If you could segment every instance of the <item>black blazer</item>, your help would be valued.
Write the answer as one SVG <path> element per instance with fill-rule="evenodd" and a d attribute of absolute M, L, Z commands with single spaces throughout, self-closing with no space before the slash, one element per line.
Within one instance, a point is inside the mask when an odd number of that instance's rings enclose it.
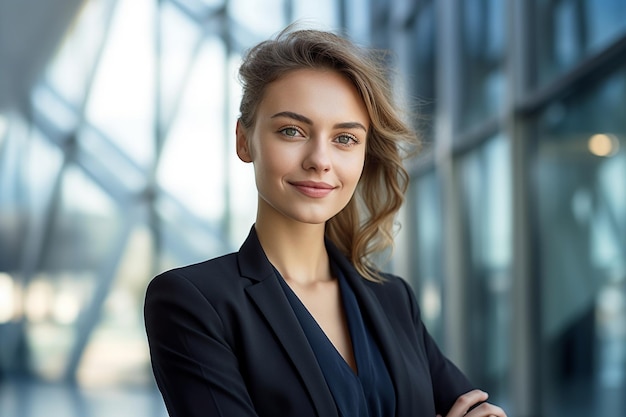
<path fill-rule="evenodd" d="M 145 320 L 155 378 L 171 417 L 250 417 L 337 417 L 337 409 L 312 350 L 285 295 L 272 266 L 266 257 L 253 228 L 239 252 L 163 273 L 152 280 L 148 287 L 145 304 Z M 397 417 L 433 417 L 438 413 L 445 416 L 458 396 L 474 388 L 457 368 L 442 355 L 423 325 L 415 298 L 408 285 L 398 277 L 386 275 L 387 281 L 381 284 L 365 280 L 333 245 L 327 241 L 327 250 L 352 287 L 360 305 L 364 319 L 380 348 L 394 385 Z"/>

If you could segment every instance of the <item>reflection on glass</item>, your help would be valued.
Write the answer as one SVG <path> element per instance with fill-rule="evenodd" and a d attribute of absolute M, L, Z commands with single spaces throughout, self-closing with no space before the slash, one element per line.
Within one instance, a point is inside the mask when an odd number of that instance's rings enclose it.
<path fill-rule="evenodd" d="M 59 93 L 51 89 L 48 85 L 42 84 L 38 84 L 32 92 L 31 97 L 33 104 L 34 110 L 41 121 L 47 124 L 51 121 L 56 131 L 67 134 L 75 129 L 78 122 L 78 116 L 75 111 Z"/>
<path fill-rule="evenodd" d="M 97 63 L 97 57 L 106 34 L 108 19 L 115 2 L 110 0 L 92 0 L 85 2 L 73 25 L 68 31 L 64 42 L 47 69 L 47 81 L 51 88 L 63 96 L 66 101 L 72 104 L 77 108 L 81 108 L 87 93 L 92 73 Z"/>
<path fill-rule="evenodd" d="M 236 24 L 253 32 L 257 41 L 270 37 L 278 31 L 287 23 L 286 8 L 285 0 L 268 0 L 261 2 L 252 2 L 245 0 L 230 0 L 228 3 L 228 17 L 232 19 Z"/>
<path fill-rule="evenodd" d="M 153 36 L 156 11 L 156 3 L 151 0 L 118 1 L 110 28 L 109 39 L 105 46 L 100 64 L 98 68 L 86 110 L 88 119 L 101 130 L 134 160 L 143 167 L 149 167 L 154 157 L 154 142 L 153 138 L 155 93 L 154 89 L 155 59 Z"/>
<path fill-rule="evenodd" d="M 462 207 L 466 228 L 466 263 L 467 277 L 466 288 L 467 305 L 466 325 L 470 328 L 468 346 L 470 353 L 469 374 L 474 381 L 489 393 L 492 401 L 505 406 L 510 400 L 508 386 L 511 360 L 510 355 L 511 288 L 512 234 L 511 180 L 509 146 L 504 137 L 498 135 L 461 159 L 458 173 L 463 199 Z"/>
<path fill-rule="evenodd" d="M 505 56 L 505 8 L 506 2 L 498 0 L 468 0 L 463 2 L 463 14 L 461 38 L 463 45 L 462 50 L 463 54 L 462 61 L 463 68 L 460 72 L 462 76 L 462 86 L 461 127 L 469 127 L 492 116 L 496 116 L 503 103 L 504 93 L 504 80 L 503 63 Z"/>
<path fill-rule="evenodd" d="M 194 64 L 187 87 L 182 97 L 181 107 L 166 139 L 162 158 L 159 165 L 158 178 L 159 182 L 166 191 L 175 197 L 197 216 L 216 221 L 224 216 L 225 204 L 225 143 L 224 139 L 227 135 L 224 128 L 225 121 L 224 108 L 226 91 L 224 82 L 226 65 L 224 46 L 215 39 L 210 39 L 205 42 Z M 234 125 L 230 131 L 234 133 Z M 234 152 L 234 147 L 228 151 Z"/>
<path fill-rule="evenodd" d="M 7 139 L 7 143 L 0 154 L 0 270 L 14 274 L 21 282 L 21 272 L 25 266 L 23 262 L 28 261 L 29 245 L 33 245 L 32 236 L 40 225 L 35 219 L 40 219 L 48 206 L 51 193 L 62 164 L 62 153 L 46 140 L 38 129 L 32 129 L 29 133 L 23 124 L 16 119 L 12 124 L 12 129 Z"/>
<path fill-rule="evenodd" d="M 436 172 L 432 171 L 415 179 L 412 183 L 414 199 L 415 239 L 416 256 L 412 258 L 416 260 L 412 268 L 415 273 L 416 290 L 418 294 L 424 322 L 432 336 L 443 348 L 443 319 L 441 307 L 442 303 L 442 295 L 444 278 L 443 273 L 443 222 L 439 180 Z"/>
<path fill-rule="evenodd" d="M 538 227 L 541 245 L 538 251 L 540 260 L 541 316 L 542 391 L 546 393 L 543 409 L 544 414 L 559 416 L 624 415 L 626 411 L 623 394 L 626 387 L 626 311 L 624 304 L 626 293 L 626 146 L 626 126 L 623 115 L 626 108 L 626 74 L 621 71 L 601 83 L 548 109 L 538 120 L 539 134 L 537 165 Z"/>
<path fill-rule="evenodd" d="M 570 69 L 589 55 L 597 52 L 615 40 L 626 32 L 626 3 L 622 0 L 541 0 L 535 2 L 534 15 L 531 19 L 536 22 L 534 37 L 539 57 L 538 61 L 539 69 L 538 77 L 541 84 L 545 83 L 562 73 Z"/>
<path fill-rule="evenodd" d="M 423 140 L 428 147 L 434 140 L 434 121 L 437 97 L 436 87 L 437 83 L 435 67 L 436 67 L 436 41 L 435 8 L 432 1 L 423 2 L 411 29 L 411 38 L 406 44 L 407 49 L 403 53 L 408 61 L 407 76 L 407 82 L 412 83 L 411 90 L 419 103 L 419 119 L 418 126 Z"/>
<path fill-rule="evenodd" d="M 330 30 L 337 27 L 339 22 L 337 10 L 340 6 L 338 5 L 336 0 L 319 0 L 315 1 L 297 1 L 293 2 L 293 19 L 308 22 L 316 22 L 320 28 Z"/>
<path fill-rule="evenodd" d="M 227 237 L 223 233 L 222 225 L 208 222 L 204 219 L 197 217 L 175 199 L 163 194 L 157 202 L 157 208 L 161 221 L 159 232 L 160 240 L 160 252 L 157 261 L 157 270 L 162 271 L 184 265 L 198 262 L 233 251 L 234 247 Z"/>
<path fill-rule="evenodd" d="M 190 69 L 203 33 L 200 27 L 192 23 L 188 16 L 169 2 L 163 2 L 160 11 L 161 32 L 160 36 L 161 42 L 161 53 L 159 57 L 161 90 L 160 91 L 161 116 L 166 126 L 175 115 L 176 107 L 178 105 L 185 86 L 188 81 Z"/>
<path fill-rule="evenodd" d="M 17 318 L 18 314 L 18 301 L 21 297 L 19 295 L 17 290 L 18 288 L 12 276 L 4 272 L 0 272 L 0 325 L 7 323 Z"/>
<path fill-rule="evenodd" d="M 69 166 L 65 171 L 59 197 L 57 215 L 54 219 L 47 243 L 43 248 L 42 259 L 26 290 L 26 314 L 29 319 L 27 328 L 28 342 L 30 346 L 33 372 L 46 379 L 55 380 L 65 377 L 78 335 L 79 318 L 92 300 L 98 279 L 98 268 L 106 260 L 114 242 L 115 233 L 119 230 L 116 207 L 108 196 L 75 167 Z"/>
<path fill-rule="evenodd" d="M 100 319 L 87 345 L 77 373 L 77 378 L 82 387 L 101 388 L 117 386 L 146 386 L 152 381 L 149 371 L 150 366 L 148 349 L 145 341 L 142 310 L 146 283 L 154 272 L 152 268 L 153 263 L 152 254 L 153 243 L 151 234 L 145 223 L 141 223 L 130 232 L 122 258 L 117 266 L 113 282 L 102 308 Z"/>
<path fill-rule="evenodd" d="M 0 149 L 1 149 L 4 139 L 9 127 L 9 117 L 4 114 L 0 113 Z"/>

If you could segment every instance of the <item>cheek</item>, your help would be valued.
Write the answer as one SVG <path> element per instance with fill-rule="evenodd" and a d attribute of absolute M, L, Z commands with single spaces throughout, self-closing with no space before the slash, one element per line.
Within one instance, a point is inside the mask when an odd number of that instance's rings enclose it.
<path fill-rule="evenodd" d="M 286 159 L 268 149 L 264 149 L 260 152 L 257 152 L 254 162 L 255 178 L 256 176 L 257 183 L 265 183 L 275 181 L 284 175 L 286 170 Z"/>
<path fill-rule="evenodd" d="M 362 174 L 364 166 L 364 158 L 351 158 L 341 162 L 338 166 L 341 170 L 342 176 L 345 180 L 351 184 L 356 185 L 358 182 Z"/>

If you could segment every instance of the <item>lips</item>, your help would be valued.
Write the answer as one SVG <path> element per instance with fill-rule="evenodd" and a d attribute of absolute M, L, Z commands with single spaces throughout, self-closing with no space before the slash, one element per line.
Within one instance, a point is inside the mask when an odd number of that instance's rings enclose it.
<path fill-rule="evenodd" d="M 335 187 L 329 184 L 323 182 L 307 181 L 299 181 L 295 182 L 290 182 L 290 184 L 296 188 L 299 192 L 309 197 L 316 198 L 321 198 L 326 196 L 332 192 Z"/>

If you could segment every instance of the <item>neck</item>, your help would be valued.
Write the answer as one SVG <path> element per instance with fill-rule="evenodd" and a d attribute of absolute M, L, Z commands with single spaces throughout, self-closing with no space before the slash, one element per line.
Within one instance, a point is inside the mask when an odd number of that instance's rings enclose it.
<path fill-rule="evenodd" d="M 331 279 L 329 260 L 324 241 L 325 224 L 307 224 L 283 218 L 279 221 L 272 221 L 266 217 L 258 215 L 255 225 L 258 238 L 268 259 L 281 274 L 286 281 L 304 285 Z"/>

